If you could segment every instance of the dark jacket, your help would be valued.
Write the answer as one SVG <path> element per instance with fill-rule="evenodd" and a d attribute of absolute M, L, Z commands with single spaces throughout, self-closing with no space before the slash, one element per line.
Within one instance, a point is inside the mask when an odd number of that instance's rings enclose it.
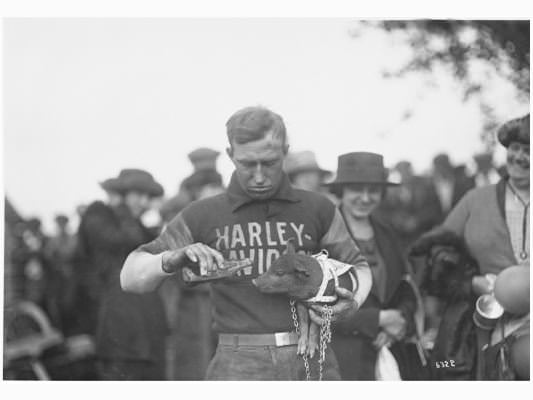
<path fill-rule="evenodd" d="M 372 343 L 375 339 L 380 330 L 379 325 L 379 311 L 386 309 L 397 309 L 401 311 L 408 322 L 408 334 L 413 332 L 414 328 L 413 316 L 416 309 L 416 298 L 409 284 L 403 279 L 408 270 L 404 261 L 403 253 L 398 245 L 398 239 L 394 231 L 384 222 L 375 217 L 371 217 L 371 224 L 374 230 L 374 235 L 378 249 L 384 261 L 387 278 L 385 297 L 385 301 L 381 302 L 372 289 L 367 299 L 352 319 L 345 323 L 336 325 L 333 330 L 332 346 L 338 359 L 341 372 L 342 380 L 374 380 L 377 352 Z"/>
<path fill-rule="evenodd" d="M 95 202 L 89 206 L 80 224 L 79 235 L 87 261 L 87 275 L 92 275 L 95 285 L 98 289 L 99 306 L 96 340 L 97 353 L 101 359 L 142 360 L 160 361 L 164 355 L 164 341 L 166 333 L 166 320 L 162 302 L 157 292 L 142 295 L 123 292 L 120 286 L 120 270 L 128 254 L 138 246 L 151 240 L 152 236 L 139 220 L 133 217 L 125 206 L 112 208 L 100 202 Z"/>
<path fill-rule="evenodd" d="M 387 193 L 377 212 L 386 220 L 387 220 L 398 234 L 400 239 L 406 246 L 411 244 L 415 240 L 422 234 L 426 232 L 442 221 L 444 217 L 441 209 L 440 202 L 433 183 L 427 178 L 418 176 L 414 176 L 399 187 L 388 188 Z M 406 191 L 407 196 L 403 195 Z"/>

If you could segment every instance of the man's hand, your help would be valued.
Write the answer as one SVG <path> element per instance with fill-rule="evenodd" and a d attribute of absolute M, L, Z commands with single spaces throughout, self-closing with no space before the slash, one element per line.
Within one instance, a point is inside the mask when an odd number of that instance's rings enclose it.
<path fill-rule="evenodd" d="M 379 350 L 380 348 L 384 346 L 388 346 L 390 344 L 394 341 L 392 337 L 385 332 L 384 331 L 380 331 L 377 336 L 375 340 L 373 342 L 374 347 Z"/>
<path fill-rule="evenodd" d="M 358 310 L 359 306 L 354 299 L 354 294 L 350 291 L 339 287 L 335 289 L 339 299 L 335 305 L 331 306 L 332 316 L 331 323 L 341 322 L 347 319 L 351 316 Z M 321 316 L 325 310 L 324 306 L 313 304 L 309 311 L 310 316 L 313 322 L 317 323 L 318 325 L 322 325 L 324 321 Z"/>
<path fill-rule="evenodd" d="M 491 293 L 494 289 L 495 279 L 496 281 L 496 275 L 492 274 L 488 274 L 484 276 L 474 276 L 472 279 L 472 288 L 475 294 L 480 295 L 487 294 Z"/>
<path fill-rule="evenodd" d="M 180 268 L 192 264 L 198 264 L 200 269 L 200 274 L 203 276 L 208 275 L 209 272 L 214 271 L 223 267 L 224 258 L 220 252 L 202 243 L 194 243 L 178 250 L 168 251 L 164 252 L 162 256 L 162 267 L 165 272 L 170 273 L 176 272 Z"/>
<path fill-rule="evenodd" d="M 386 333 L 396 340 L 401 340 L 405 337 L 407 325 L 407 322 L 399 310 L 390 309 L 380 311 L 379 316 L 379 325 L 383 330 Z"/>

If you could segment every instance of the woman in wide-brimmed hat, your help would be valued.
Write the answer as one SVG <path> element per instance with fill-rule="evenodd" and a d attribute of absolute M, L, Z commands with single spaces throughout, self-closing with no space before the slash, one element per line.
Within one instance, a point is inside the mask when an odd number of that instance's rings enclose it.
<path fill-rule="evenodd" d="M 410 286 L 402 279 L 407 272 L 397 238 L 390 227 L 375 215 L 375 211 L 381 202 L 388 186 L 396 185 L 387 179 L 387 170 L 384 166 L 382 156 L 374 153 L 356 152 L 339 155 L 336 179 L 327 185 L 340 199 L 339 208 L 350 234 L 367 259 L 372 271 L 373 279 L 371 294 L 348 326 L 341 326 L 334 330 L 332 345 L 338 358 L 342 377 L 346 380 L 376 380 L 375 367 L 378 351 L 381 347 L 400 342 L 413 330 L 413 314 L 416 308 L 416 298 Z M 403 378 L 410 378 L 408 371 L 402 370 Z"/>
<path fill-rule="evenodd" d="M 142 295 L 123 292 L 120 286 L 120 269 L 130 251 L 154 238 L 154 234 L 144 226 L 139 218 L 149 209 L 151 200 L 163 194 L 163 188 L 148 172 L 138 169 L 123 169 L 117 177 L 108 179 L 100 184 L 105 191 L 114 195 L 116 201 L 106 204 L 99 201 L 92 203 L 87 209 L 81 220 L 78 234 L 80 246 L 83 250 L 85 271 L 86 279 L 81 283 L 89 286 L 93 296 L 97 298 L 98 312 L 95 336 L 96 348 L 100 379 L 109 380 L 164 380 L 164 344 L 167 331 L 165 314 L 161 299 L 156 292 Z"/>

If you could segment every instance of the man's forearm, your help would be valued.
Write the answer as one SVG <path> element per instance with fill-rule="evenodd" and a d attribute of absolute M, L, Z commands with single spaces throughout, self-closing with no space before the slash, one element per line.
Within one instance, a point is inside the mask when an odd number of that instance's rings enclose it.
<path fill-rule="evenodd" d="M 142 293 L 149 292 L 155 290 L 166 277 L 173 275 L 163 271 L 162 266 L 162 259 L 163 253 L 153 255 L 147 252 L 141 251 L 134 251 L 129 255 L 124 263 L 120 276 L 120 281 L 122 289 L 127 292 Z"/>

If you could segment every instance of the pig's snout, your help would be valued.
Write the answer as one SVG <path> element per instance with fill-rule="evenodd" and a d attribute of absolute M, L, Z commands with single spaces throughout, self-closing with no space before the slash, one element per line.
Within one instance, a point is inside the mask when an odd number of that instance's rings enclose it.
<path fill-rule="evenodd" d="M 263 293 L 281 293 L 286 292 L 286 284 L 281 280 L 274 277 L 268 273 L 261 275 L 256 278 L 252 280 L 253 285 L 259 289 Z"/>

